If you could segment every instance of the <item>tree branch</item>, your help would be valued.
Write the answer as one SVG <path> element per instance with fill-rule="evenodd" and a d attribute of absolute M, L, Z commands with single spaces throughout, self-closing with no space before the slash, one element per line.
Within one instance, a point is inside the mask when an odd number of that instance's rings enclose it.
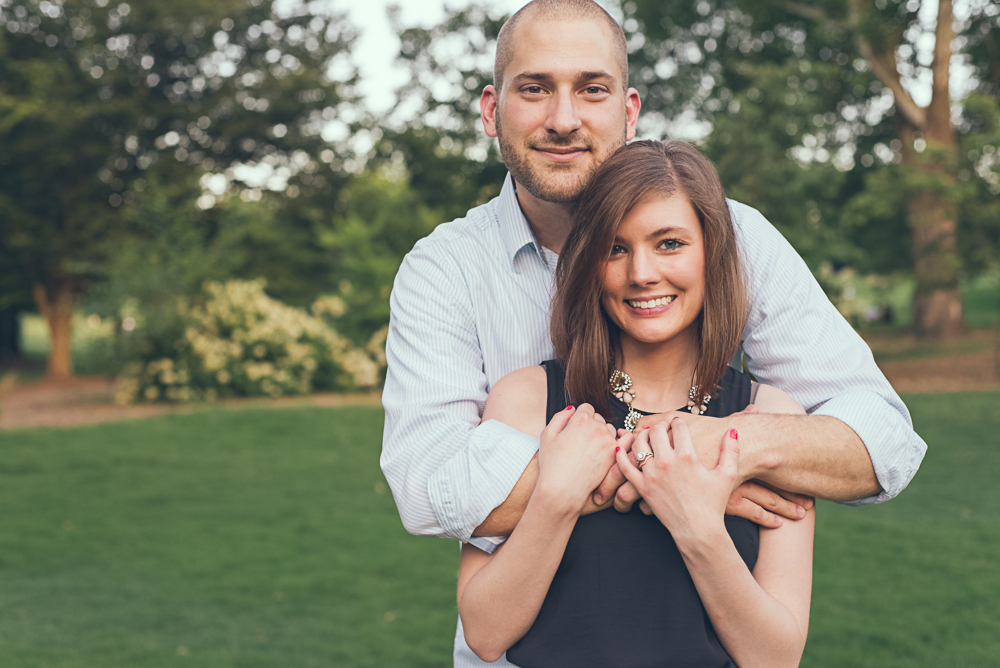
<path fill-rule="evenodd" d="M 789 2 L 784 5 L 788 12 L 810 20 L 826 23 L 836 23 L 830 19 L 825 11 L 819 8 L 804 5 L 794 2 Z"/>
<path fill-rule="evenodd" d="M 890 89 L 894 96 L 896 107 L 908 123 L 919 129 L 923 129 L 927 122 L 927 110 L 917 105 L 903 86 L 896 65 L 894 53 L 880 54 L 876 53 L 870 42 L 864 37 L 858 27 L 860 21 L 858 9 L 855 3 L 851 3 L 850 22 L 844 23 L 830 18 L 826 12 L 822 9 L 793 2 L 786 2 L 784 6 L 788 12 L 809 20 L 816 21 L 848 33 L 853 33 L 858 51 L 871 65 L 874 73 L 884 85 Z"/>
<path fill-rule="evenodd" d="M 950 131 L 950 98 L 949 83 L 950 61 L 952 51 L 951 44 L 954 37 L 952 0 L 939 0 L 939 8 L 935 33 L 936 40 L 931 68 L 933 77 L 932 90 L 932 98 L 928 108 L 927 117 L 932 130 L 937 134 Z"/>
<path fill-rule="evenodd" d="M 918 106 L 903 86 L 896 65 L 894 53 L 880 54 L 876 53 L 868 40 L 858 32 L 855 37 L 857 47 L 861 55 L 871 64 L 873 72 L 879 79 L 893 94 L 896 107 L 905 120 L 917 129 L 923 129 L 927 123 L 927 109 Z"/>

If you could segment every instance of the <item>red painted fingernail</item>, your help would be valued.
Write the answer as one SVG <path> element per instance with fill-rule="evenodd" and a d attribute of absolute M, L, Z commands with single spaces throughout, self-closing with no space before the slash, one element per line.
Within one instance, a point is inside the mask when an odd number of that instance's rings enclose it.
<path fill-rule="evenodd" d="M 729 434 L 730 438 L 734 440 L 738 440 L 738 433 L 736 429 L 730 429 Z"/>
<path fill-rule="evenodd" d="M 574 406 L 570 405 L 563 410 L 571 410 L 573 407 Z"/>
<path fill-rule="evenodd" d="M 620 446 L 616 446 L 615 451 L 617 454 L 620 450 Z"/>

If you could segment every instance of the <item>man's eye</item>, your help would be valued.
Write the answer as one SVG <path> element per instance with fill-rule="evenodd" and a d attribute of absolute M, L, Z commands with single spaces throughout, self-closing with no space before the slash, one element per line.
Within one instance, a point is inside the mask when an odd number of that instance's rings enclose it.
<path fill-rule="evenodd" d="M 600 94 L 604 92 L 604 88 L 597 86 L 591 86 L 586 89 L 587 94 Z"/>
<path fill-rule="evenodd" d="M 525 93 L 534 94 L 538 94 L 542 92 L 541 86 L 529 86 L 524 89 Z"/>
<path fill-rule="evenodd" d="M 671 251 L 676 250 L 682 246 L 682 244 L 679 240 L 675 239 L 667 239 L 661 242 L 660 246 L 665 250 Z"/>

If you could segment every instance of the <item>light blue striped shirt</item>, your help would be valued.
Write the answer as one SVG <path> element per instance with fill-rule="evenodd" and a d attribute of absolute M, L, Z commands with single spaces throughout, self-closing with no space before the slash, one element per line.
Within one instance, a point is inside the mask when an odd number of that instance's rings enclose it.
<path fill-rule="evenodd" d="M 472 531 L 505 499 L 538 448 L 538 441 L 494 420 L 479 424 L 489 389 L 505 374 L 555 356 L 549 335 L 549 312 L 556 256 L 537 244 L 518 202 L 509 174 L 500 195 L 462 218 L 440 226 L 413 247 L 396 276 L 391 297 L 391 317 L 386 349 L 388 370 L 382 399 L 386 414 L 381 467 L 392 490 L 404 526 L 410 533 L 470 540 Z M 829 301 L 797 252 L 758 211 L 730 200 L 733 217 L 750 280 L 753 308 L 742 340 L 750 371 L 762 382 L 791 394 L 809 413 L 834 416 L 850 426 L 865 443 L 883 492 L 855 503 L 881 502 L 897 495 L 913 478 L 927 447 L 914 431 L 907 409 L 876 366 L 869 348 Z M 482 663 L 466 648 L 460 626 L 456 638 L 456 665 L 511 665 Z M 473 543 L 492 552 L 492 542 L 473 538 Z"/>

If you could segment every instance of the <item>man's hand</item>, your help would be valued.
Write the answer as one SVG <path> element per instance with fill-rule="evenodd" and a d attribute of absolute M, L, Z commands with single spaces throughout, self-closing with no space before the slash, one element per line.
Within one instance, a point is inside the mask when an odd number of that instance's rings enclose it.
<path fill-rule="evenodd" d="M 746 519 L 766 528 L 776 528 L 782 525 L 783 518 L 794 520 L 803 519 L 806 511 L 814 505 L 814 500 L 810 497 L 771 488 L 759 481 L 753 480 L 743 483 L 734 490 L 729 499 L 725 514 Z"/>

